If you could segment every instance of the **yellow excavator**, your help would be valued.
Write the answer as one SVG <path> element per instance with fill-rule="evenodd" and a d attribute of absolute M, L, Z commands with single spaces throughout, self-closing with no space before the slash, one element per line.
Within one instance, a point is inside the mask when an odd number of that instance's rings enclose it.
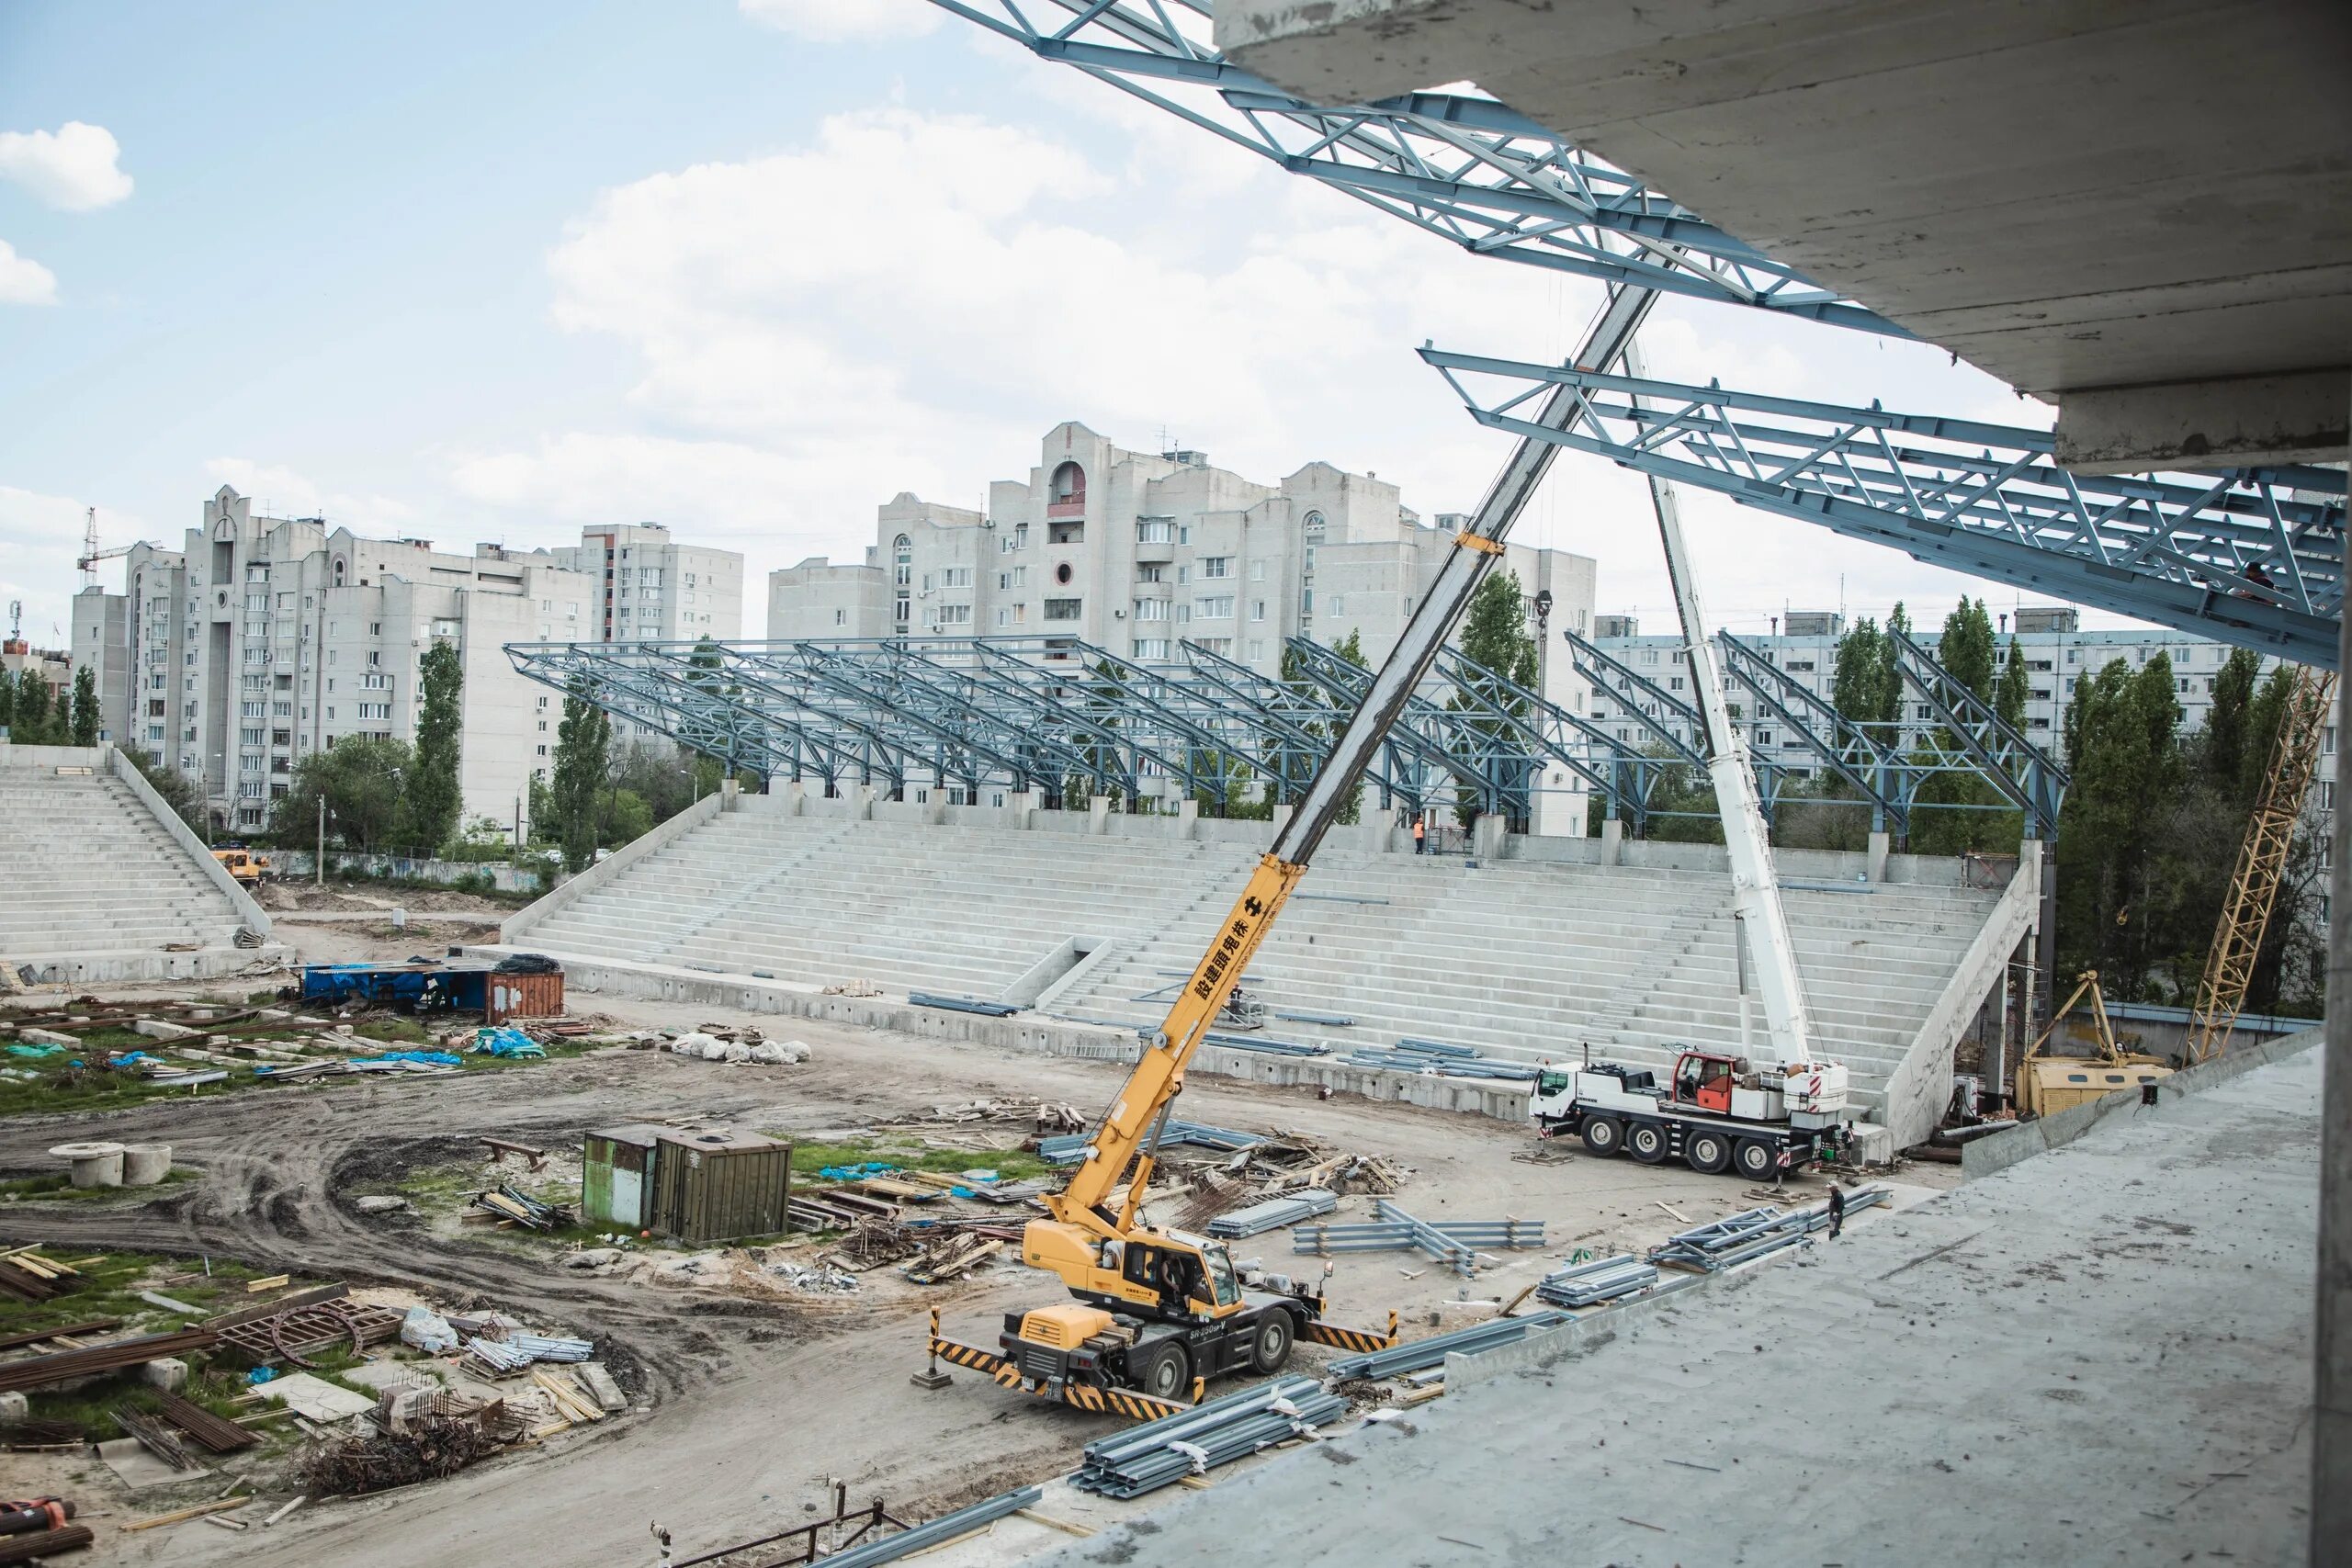
<path fill-rule="evenodd" d="M 1503 537 L 1540 484 L 1558 447 L 1531 436 L 1521 440 L 1453 547 L 1327 759 L 1261 862 L 1092 1135 L 1067 1188 L 1044 1199 L 1048 1216 L 1025 1225 L 1023 1261 L 1058 1276 L 1073 1300 L 1008 1315 L 996 1350 L 943 1338 L 934 1311 L 928 1344 L 933 1365 L 916 1381 L 935 1387 L 940 1359 L 986 1372 L 1002 1385 L 1076 1406 L 1151 1418 L 1175 1411 L 1216 1376 L 1245 1371 L 1267 1374 L 1283 1366 L 1299 1339 L 1366 1351 L 1395 1343 L 1395 1314 L 1383 1333 L 1325 1323 L 1321 1293 L 1309 1284 L 1270 1280 L 1268 1289 L 1248 1288 L 1220 1241 L 1142 1221 L 1142 1201 L 1185 1066 L 1226 1004 L 1329 828 L 1340 817 L 1382 739 L 1431 667 L 1451 627 L 1503 550 Z M 1611 295 L 1572 363 L 1605 372 L 1620 360 L 1657 297 L 1650 289 L 1622 286 Z M 1567 428 L 1582 411 L 1581 393 L 1556 386 L 1537 420 L 1553 431 Z"/>
<path fill-rule="evenodd" d="M 2163 1057 L 2121 1051 L 2106 1010 L 2096 970 L 2081 972 L 2075 990 L 2053 1014 L 2051 1028 L 2036 1040 L 2020 1063 L 2017 1081 L 2018 1111 L 2022 1117 L 2046 1115 L 2125 1089 L 2172 1077 L 2173 1069 Z M 2047 1055 L 2049 1042 L 2086 992 L 2089 997 L 2094 1042 L 2099 1054 L 2093 1058 Z"/>

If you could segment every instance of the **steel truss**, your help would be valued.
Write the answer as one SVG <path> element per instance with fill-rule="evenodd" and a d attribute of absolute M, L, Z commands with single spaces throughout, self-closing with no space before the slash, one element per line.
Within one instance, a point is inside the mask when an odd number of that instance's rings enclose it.
<path fill-rule="evenodd" d="M 1422 358 L 1440 369 L 1482 425 L 1611 458 L 1623 466 L 1901 550 L 1916 558 L 2324 668 L 2336 668 L 2346 480 L 2342 471 L 2306 467 L 2247 468 L 2226 473 L 2087 477 L 2057 467 L 2047 431 L 1832 405 L 1424 349 Z M 1561 386 L 1579 393 L 1583 409 L 1565 429 L 1548 430 L 1522 414 Z"/>
<path fill-rule="evenodd" d="M 1881 728 L 1849 720 L 1757 649 L 1725 632 L 1716 634 L 1724 673 L 1789 739 L 1804 750 L 1804 764 L 1750 750 L 1761 802 L 1769 816 L 1789 780 L 1823 769 L 1850 787 L 1855 803 L 1871 808 L 1872 829 L 1907 837 L 1915 807 L 1964 810 L 2019 810 L 2030 836 L 2054 840 L 2068 773 L 2063 766 L 2012 729 L 1914 642 L 1903 638 L 1898 667 L 1906 689 L 1934 710 L 1936 717 L 1914 745 L 1897 743 L 1905 724 Z M 1616 715 L 1643 730 L 1650 746 L 1693 768 L 1704 768 L 1696 750 L 1697 709 L 1587 639 L 1566 633 L 1574 662 Z M 1922 789 L 1934 777 L 1973 776 L 1990 782 L 2003 803 L 1985 807 L 1919 799 Z"/>
<path fill-rule="evenodd" d="M 1290 677 L 1278 680 L 1189 641 L 1177 662 L 1146 664 L 1071 637 L 810 642 L 514 643 L 505 649 L 521 673 L 701 752 L 772 777 L 818 782 L 831 795 L 861 784 L 901 798 L 916 789 L 1035 792 L 1051 801 L 1102 794 L 1132 803 L 1159 793 L 1203 796 L 1220 811 L 1262 796 L 1287 803 L 1304 792 L 1374 674 L 1304 637 L 1288 641 Z M 1549 769 L 1575 782 L 1554 787 L 1600 796 L 1606 812 L 1645 832 L 1661 784 L 1682 767 L 1704 768 L 1686 739 L 1645 716 L 1643 740 L 1632 741 L 1447 648 L 1365 773 L 1382 808 L 1456 803 L 1524 820 Z M 1942 751 L 1869 760 L 1895 785 L 1880 805 L 1902 823 L 1919 783 L 1938 773 L 1980 773 L 1984 752 Z M 1833 714 L 1808 721 L 1792 702 L 1789 729 L 1829 767 L 1834 757 L 1868 777 Z M 1671 710 L 1681 705 L 1592 649 L 1572 638 L 1579 664 L 1603 687 L 1633 688 Z M 1769 802 L 1790 768 L 1763 763 Z"/>
<path fill-rule="evenodd" d="M 1312 105 L 1222 59 L 1209 41 L 1211 5 L 1204 0 L 934 0 L 934 5 L 1053 62 L 1068 64 L 1282 166 L 1314 179 L 1472 252 L 1600 279 L 1902 337 L 1909 333 L 1724 232 L 1629 174 L 1565 142 L 1553 131 L 1487 97 L 1421 92 L 1355 107 Z"/>

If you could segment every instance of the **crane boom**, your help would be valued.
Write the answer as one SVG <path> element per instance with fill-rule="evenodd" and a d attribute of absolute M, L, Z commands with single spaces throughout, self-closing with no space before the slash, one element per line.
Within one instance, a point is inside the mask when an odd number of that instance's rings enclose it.
<path fill-rule="evenodd" d="M 1471 519 L 1301 801 L 1258 866 L 1088 1145 L 1081 1162 L 1066 1189 L 1045 1199 L 1054 1220 L 1101 1237 L 1116 1238 L 1131 1229 L 1151 1171 L 1153 1139 L 1182 1084 L 1182 1072 L 1354 789 L 1382 739 L 1436 658 L 1451 628 L 1502 549 L 1502 540 L 1539 486 L 1558 447 L 1531 437 L 1521 439 Z M 1603 371 L 1621 358 L 1657 296 L 1654 290 L 1624 286 L 1612 293 L 1573 358 L 1575 366 Z M 1566 428 L 1583 407 L 1579 393 L 1555 388 L 1537 419 L 1547 430 Z"/>
<path fill-rule="evenodd" d="M 1649 481 L 1695 693 L 1708 769 L 1724 827 L 1732 875 L 1736 941 L 1746 943 L 1756 970 L 1774 1060 L 1781 1065 L 1812 1062 L 1810 1028 L 1757 784 L 1744 745 L 1730 720 L 1717 649 L 1708 634 L 1698 583 L 1683 536 L 1672 483 L 1654 474 Z M 1645 375 L 1638 344 L 1626 345 L 1626 375 L 1638 379 Z"/>

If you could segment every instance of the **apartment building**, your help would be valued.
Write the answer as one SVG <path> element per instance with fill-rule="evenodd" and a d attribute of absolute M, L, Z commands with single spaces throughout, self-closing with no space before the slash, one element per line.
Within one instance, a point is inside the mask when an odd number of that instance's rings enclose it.
<path fill-rule="evenodd" d="M 1175 659 L 1185 641 L 1271 675 L 1280 671 L 1285 638 L 1299 635 L 1329 646 L 1360 635 L 1366 658 L 1375 664 L 1391 649 L 1454 543 L 1458 514 L 1424 523 L 1392 483 L 1313 461 L 1272 485 L 1214 467 L 1200 451 L 1132 452 L 1078 423 L 1067 422 L 1045 434 L 1027 479 L 993 481 L 983 511 L 947 506 L 902 492 L 878 508 L 875 543 L 856 563 L 815 558 L 770 574 L 767 637 L 779 640 L 944 637 L 1016 637 L 1098 649 L 1143 662 Z M 1595 585 L 1590 558 L 1510 546 L 1506 557 L 1531 604 L 1530 635 L 1590 627 Z M 1582 833 L 1585 800 L 1563 769 L 1542 781 L 1534 817 L 1537 832 Z M 1541 670 L 1544 695 L 1579 713 L 1586 694 L 1568 660 L 1546 651 Z"/>
<path fill-rule="evenodd" d="M 558 547 L 547 552 L 557 563 L 587 575 L 599 585 L 586 639 L 603 641 L 694 640 L 707 636 L 728 641 L 741 637 L 743 558 L 740 553 L 677 543 L 664 525 L 651 522 L 584 528 L 578 547 Z"/>

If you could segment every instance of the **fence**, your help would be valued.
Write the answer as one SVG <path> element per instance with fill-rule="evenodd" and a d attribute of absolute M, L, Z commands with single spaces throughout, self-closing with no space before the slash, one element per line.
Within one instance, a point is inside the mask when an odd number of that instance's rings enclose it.
<path fill-rule="evenodd" d="M 550 884 L 544 877 L 562 878 L 560 869 L 544 874 L 538 867 L 504 862 L 463 862 L 361 852 L 329 851 L 326 858 L 329 875 L 420 882 L 453 887 L 486 876 L 492 888 L 505 893 L 536 894 Z M 309 851 L 264 850 L 274 875 L 283 880 L 302 880 L 315 875 L 315 854 Z"/>

